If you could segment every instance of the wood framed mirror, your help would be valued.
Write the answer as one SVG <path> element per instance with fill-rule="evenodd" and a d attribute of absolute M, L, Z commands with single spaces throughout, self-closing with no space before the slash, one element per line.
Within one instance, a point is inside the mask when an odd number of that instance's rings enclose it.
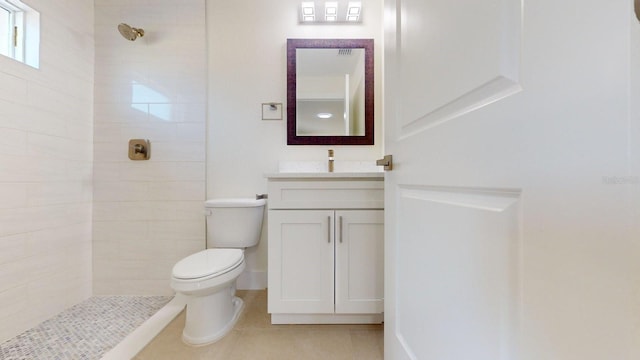
<path fill-rule="evenodd" d="M 374 44 L 373 39 L 287 39 L 287 145 L 374 145 Z"/>

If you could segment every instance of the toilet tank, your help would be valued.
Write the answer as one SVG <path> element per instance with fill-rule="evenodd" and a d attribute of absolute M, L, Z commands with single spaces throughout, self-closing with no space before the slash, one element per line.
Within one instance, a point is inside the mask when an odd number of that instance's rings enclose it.
<path fill-rule="evenodd" d="M 259 242 L 262 226 L 265 203 L 265 199 L 252 199 L 248 198 L 244 199 L 213 199 L 205 202 L 205 209 L 207 229 L 207 248 L 245 248 L 255 246 Z"/>

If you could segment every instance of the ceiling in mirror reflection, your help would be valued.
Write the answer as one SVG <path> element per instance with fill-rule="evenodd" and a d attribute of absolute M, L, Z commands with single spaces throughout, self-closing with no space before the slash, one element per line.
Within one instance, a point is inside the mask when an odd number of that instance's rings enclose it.
<path fill-rule="evenodd" d="M 364 61 L 364 49 L 297 49 L 296 53 L 297 59 L 297 76 L 322 76 L 341 75 L 353 73 L 358 65 Z"/>

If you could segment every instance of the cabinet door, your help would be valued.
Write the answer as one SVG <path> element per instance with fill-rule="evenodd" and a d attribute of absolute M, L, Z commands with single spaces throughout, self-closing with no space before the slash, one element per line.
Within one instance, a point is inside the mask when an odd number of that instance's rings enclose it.
<path fill-rule="evenodd" d="M 349 313 L 353 314 L 364 313 L 382 313 L 384 309 L 383 301 L 384 291 L 383 283 L 384 275 L 384 210 L 345 210 L 336 212 L 336 293 L 335 297 L 336 313 Z"/>
<path fill-rule="evenodd" d="M 268 241 L 269 260 L 268 267 L 268 307 L 270 313 L 304 313 L 311 314 L 334 313 L 334 212 L 330 210 L 271 210 L 268 214 L 269 218 Z"/>

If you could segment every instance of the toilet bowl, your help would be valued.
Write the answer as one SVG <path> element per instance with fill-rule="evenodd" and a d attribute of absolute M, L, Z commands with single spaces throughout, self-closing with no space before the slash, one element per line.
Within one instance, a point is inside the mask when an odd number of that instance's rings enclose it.
<path fill-rule="evenodd" d="M 237 278 L 245 270 L 244 248 L 256 246 L 260 237 L 265 200 L 248 199 L 218 199 L 205 202 L 207 218 L 207 249 L 188 256 L 175 264 L 172 271 L 171 286 L 174 291 L 184 294 L 187 300 L 185 325 L 182 338 L 185 343 L 197 346 L 204 345 L 217 341 L 231 331 L 238 319 L 244 306 L 242 299 L 235 296 Z"/>

